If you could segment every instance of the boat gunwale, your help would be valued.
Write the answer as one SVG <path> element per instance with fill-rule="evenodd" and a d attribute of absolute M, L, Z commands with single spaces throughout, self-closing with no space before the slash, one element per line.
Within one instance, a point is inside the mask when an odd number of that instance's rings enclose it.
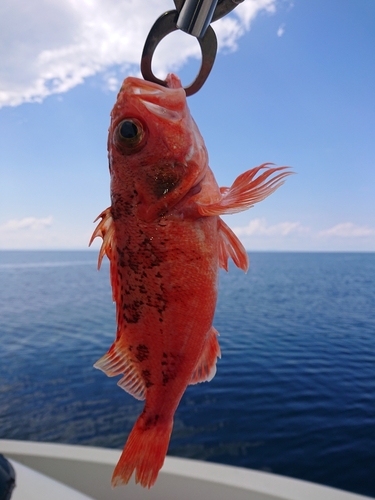
<path fill-rule="evenodd" d="M 207 482 L 268 496 L 273 499 L 288 500 L 314 500 L 318 499 L 323 500 L 371 500 L 369 497 L 297 479 L 282 476 L 267 472 L 220 464 L 205 462 L 198 460 L 167 456 L 163 467 L 159 473 L 163 476 L 171 476 Z M 28 441 L 0 440 L 0 452 L 11 459 L 22 461 L 22 457 L 46 458 L 115 466 L 122 452 L 115 449 L 77 445 Z"/>

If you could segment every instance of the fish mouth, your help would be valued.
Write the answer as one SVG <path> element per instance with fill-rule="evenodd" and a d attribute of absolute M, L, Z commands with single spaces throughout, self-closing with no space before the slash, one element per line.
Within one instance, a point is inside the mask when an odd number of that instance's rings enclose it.
<path fill-rule="evenodd" d="M 186 95 L 183 88 L 174 88 L 164 87 L 158 84 L 138 79 L 134 79 L 133 85 L 131 87 L 131 94 L 138 97 L 138 99 L 146 109 L 154 115 L 167 120 L 176 121 L 183 119 L 186 109 Z"/>

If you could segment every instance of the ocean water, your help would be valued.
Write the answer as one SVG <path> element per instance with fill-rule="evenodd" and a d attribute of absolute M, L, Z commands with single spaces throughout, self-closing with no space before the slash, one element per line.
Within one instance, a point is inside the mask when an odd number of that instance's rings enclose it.
<path fill-rule="evenodd" d="M 211 382 L 188 387 L 176 414 L 169 454 L 252 468 L 312 481 L 375 497 L 375 253 L 250 253 L 251 267 L 247 276 L 232 265 L 229 273 L 221 272 L 219 298 L 214 324 L 219 331 L 222 355 L 215 378 Z M 102 373 L 91 366 L 107 351 L 115 336 L 115 312 L 109 284 L 109 266 L 105 262 L 100 273 L 96 271 L 96 252 L 15 252 L 1 251 L 0 256 L 0 438 L 45 441 L 121 448 L 144 404 L 133 399 Z"/>

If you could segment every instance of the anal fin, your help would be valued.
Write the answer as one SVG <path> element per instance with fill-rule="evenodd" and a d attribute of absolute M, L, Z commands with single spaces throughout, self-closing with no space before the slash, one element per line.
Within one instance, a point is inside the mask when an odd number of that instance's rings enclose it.
<path fill-rule="evenodd" d="M 221 358 L 221 353 L 219 344 L 217 338 L 219 334 L 216 329 L 212 326 L 207 335 L 206 341 L 204 345 L 202 353 L 194 371 L 189 385 L 193 385 L 198 383 L 212 380 L 216 373 L 216 364 L 217 358 Z"/>
<path fill-rule="evenodd" d="M 219 218 L 219 263 L 220 267 L 228 271 L 228 258 L 231 257 L 236 266 L 246 272 L 247 272 L 249 265 L 248 256 L 245 249 L 240 241 L 230 228 L 225 223 L 222 219 Z"/>
<path fill-rule="evenodd" d="M 109 377 L 113 377 L 119 375 L 123 375 L 121 379 L 117 382 L 119 386 L 138 400 L 145 400 L 145 392 L 146 388 L 143 380 L 138 373 L 133 364 L 121 350 L 121 348 L 115 342 L 111 347 L 108 352 L 95 363 L 94 367 L 101 370 Z"/>

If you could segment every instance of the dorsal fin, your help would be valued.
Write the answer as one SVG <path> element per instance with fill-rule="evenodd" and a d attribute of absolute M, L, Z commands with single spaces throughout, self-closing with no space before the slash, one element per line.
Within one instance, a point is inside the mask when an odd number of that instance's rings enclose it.
<path fill-rule="evenodd" d="M 103 240 L 100 250 L 98 260 L 98 268 L 99 270 L 105 253 L 110 261 L 113 255 L 112 248 L 113 250 L 114 225 L 111 211 L 111 207 L 109 207 L 101 213 L 94 221 L 95 223 L 100 217 L 101 220 L 94 231 L 90 240 L 89 245 L 90 247 L 95 237 L 101 237 Z"/>
<path fill-rule="evenodd" d="M 89 243 L 89 247 L 96 237 L 101 237 L 103 240 L 99 253 L 98 260 L 98 269 L 100 269 L 104 255 L 106 255 L 110 261 L 110 272 L 112 291 L 112 295 L 113 301 L 117 303 L 119 299 L 119 290 L 118 283 L 116 278 L 117 274 L 117 259 L 114 250 L 116 246 L 115 241 L 115 228 L 111 210 L 111 206 L 105 210 L 96 218 L 94 222 L 101 218 L 101 220 L 94 231 Z"/>

